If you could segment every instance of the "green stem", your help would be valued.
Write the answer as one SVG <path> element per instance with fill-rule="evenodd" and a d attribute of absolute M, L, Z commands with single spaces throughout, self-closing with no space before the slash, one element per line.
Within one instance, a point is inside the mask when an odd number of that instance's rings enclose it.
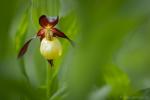
<path fill-rule="evenodd" d="M 54 68 L 52 67 L 48 64 L 47 67 L 47 98 L 50 98 L 51 92 L 50 90 L 52 89 L 50 88 L 51 86 L 52 78 L 53 78 Z"/>

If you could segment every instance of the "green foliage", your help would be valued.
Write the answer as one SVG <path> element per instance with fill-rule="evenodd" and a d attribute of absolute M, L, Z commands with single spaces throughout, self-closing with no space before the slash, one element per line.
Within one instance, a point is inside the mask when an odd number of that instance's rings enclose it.
<path fill-rule="evenodd" d="M 108 100 L 106 99 L 115 100 L 149 100 L 150 77 L 149 70 L 149 62 L 150 56 L 149 52 L 150 48 L 149 43 L 150 45 L 150 17 L 149 19 L 150 11 L 149 0 L 92 0 L 94 1 L 86 0 L 14 0 L 12 1 L 6 0 L 2 2 L 0 20 L 1 18 L 0 51 L 0 100 L 77 100 Z M 17 60 L 17 55 L 19 50 L 26 41 L 37 33 L 40 26 L 38 21 L 39 17 L 44 14 L 50 16 L 55 16 L 59 15 L 60 18 L 57 27 L 62 31 L 76 43 L 76 47 L 71 47 L 67 40 L 59 38 L 63 46 L 63 55 L 54 62 L 56 64 L 52 69 L 47 62 L 40 54 L 39 50 L 40 44 L 39 40 L 34 40 L 29 47 L 27 52 L 23 58 Z"/>

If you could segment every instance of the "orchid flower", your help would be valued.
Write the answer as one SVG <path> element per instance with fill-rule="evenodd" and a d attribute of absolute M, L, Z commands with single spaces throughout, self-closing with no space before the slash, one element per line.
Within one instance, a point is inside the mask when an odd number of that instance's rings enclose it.
<path fill-rule="evenodd" d="M 35 37 L 33 37 L 26 42 L 20 50 L 18 56 L 18 58 L 21 58 L 26 52 L 31 41 L 36 38 L 39 38 L 41 42 L 40 49 L 41 53 L 44 57 L 48 61 L 51 66 L 53 66 L 53 60 L 60 56 L 61 56 L 62 50 L 61 44 L 58 39 L 58 37 L 64 38 L 68 40 L 71 44 L 72 45 L 74 46 L 74 42 L 71 39 L 58 29 L 56 28 L 55 27 L 56 24 L 58 24 L 59 19 L 58 15 L 57 17 L 52 17 L 48 18 L 47 16 L 43 15 L 39 18 L 39 23 L 41 27 L 37 33 Z"/>

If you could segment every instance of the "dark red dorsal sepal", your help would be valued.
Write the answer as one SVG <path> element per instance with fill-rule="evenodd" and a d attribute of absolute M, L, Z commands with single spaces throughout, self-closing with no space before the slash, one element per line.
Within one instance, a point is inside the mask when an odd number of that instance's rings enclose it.
<path fill-rule="evenodd" d="M 44 28 L 48 26 L 53 27 L 58 23 L 59 17 L 58 16 L 56 17 L 46 17 L 46 15 L 42 15 L 39 19 L 39 24 Z"/>
<path fill-rule="evenodd" d="M 44 28 L 44 27 L 48 26 L 49 22 L 48 18 L 44 15 L 40 16 L 39 20 L 39 24 Z"/>

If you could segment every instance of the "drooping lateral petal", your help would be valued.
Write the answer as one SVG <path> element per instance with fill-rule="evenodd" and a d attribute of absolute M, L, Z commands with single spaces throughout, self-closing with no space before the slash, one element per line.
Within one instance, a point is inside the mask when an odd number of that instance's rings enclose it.
<path fill-rule="evenodd" d="M 39 21 L 39 23 L 43 28 L 49 25 L 49 21 L 47 17 L 45 15 L 41 15 L 43 16 L 40 16 Z"/>
<path fill-rule="evenodd" d="M 54 36 L 56 36 L 61 37 L 66 39 L 70 42 L 72 46 L 75 46 L 75 43 L 68 37 L 62 32 L 56 28 L 52 28 L 51 31 L 52 31 Z"/>
<path fill-rule="evenodd" d="M 26 52 L 28 48 L 29 44 L 31 41 L 32 40 L 36 37 L 34 37 L 32 38 L 26 42 L 20 50 L 18 56 L 18 58 L 22 57 Z"/>

